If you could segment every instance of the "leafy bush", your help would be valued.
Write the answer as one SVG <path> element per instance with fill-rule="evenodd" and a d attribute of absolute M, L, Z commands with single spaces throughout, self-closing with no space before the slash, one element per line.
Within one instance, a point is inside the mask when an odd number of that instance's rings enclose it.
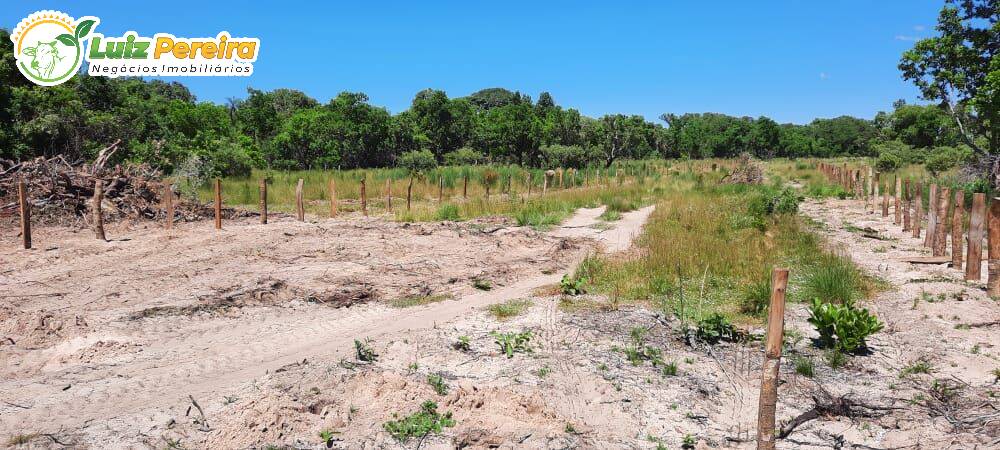
<path fill-rule="evenodd" d="M 875 166 L 877 171 L 884 173 L 893 172 L 897 170 L 902 164 L 899 156 L 893 153 L 886 152 L 880 154 L 876 160 Z"/>
<path fill-rule="evenodd" d="M 442 221 L 457 221 L 461 220 L 459 209 L 457 205 L 448 203 L 450 204 L 444 204 L 439 207 L 435 215 L 436 219 Z"/>
<path fill-rule="evenodd" d="M 582 294 L 586 292 L 584 286 L 586 282 L 586 278 L 579 277 L 575 278 L 571 277 L 568 274 L 563 276 L 560 282 L 560 289 L 563 294 L 574 296 Z"/>
<path fill-rule="evenodd" d="M 594 152 L 580 146 L 551 145 L 541 147 L 540 152 L 545 163 L 549 167 L 582 168 L 586 166 L 588 162 L 597 158 Z"/>
<path fill-rule="evenodd" d="M 442 376 L 438 374 L 431 374 L 427 376 L 427 381 L 432 387 L 438 395 L 446 395 L 449 389 L 447 384 L 444 381 Z"/>
<path fill-rule="evenodd" d="M 463 335 L 459 336 L 456 342 L 451 345 L 456 350 L 468 352 L 471 348 L 470 343 L 470 337 Z"/>
<path fill-rule="evenodd" d="M 452 152 L 444 154 L 444 161 L 446 165 L 454 166 L 473 165 L 477 165 L 485 162 L 486 158 L 483 154 L 468 147 L 464 147 Z"/>
<path fill-rule="evenodd" d="M 735 341 L 738 337 L 738 333 L 730 321 L 725 317 L 718 313 L 713 313 L 712 315 L 699 321 L 697 327 L 696 334 L 699 339 L 713 345 L 723 340 L 728 341 Z"/>
<path fill-rule="evenodd" d="M 371 339 L 367 339 L 363 342 L 355 339 L 354 344 L 356 352 L 356 356 L 359 361 L 368 362 L 375 362 L 379 356 L 371 346 Z"/>
<path fill-rule="evenodd" d="M 845 353 L 853 353 L 866 347 L 865 338 L 883 329 L 884 325 L 872 314 L 865 308 L 857 308 L 850 302 L 842 305 L 838 305 L 814 299 L 810 308 L 810 316 L 808 320 L 816 329 L 820 335 L 820 344 L 825 347 L 832 348 Z"/>
<path fill-rule="evenodd" d="M 515 353 L 529 353 L 533 350 L 530 346 L 530 341 L 532 337 L 532 331 L 501 333 L 495 331 L 490 333 L 495 339 L 496 344 L 500 347 L 500 351 L 509 358 L 513 358 Z"/>
<path fill-rule="evenodd" d="M 407 169 L 412 172 L 423 172 L 437 167 L 437 162 L 433 153 L 428 150 L 414 150 L 400 155 L 397 161 L 397 165 Z"/>
<path fill-rule="evenodd" d="M 755 216 L 762 217 L 770 216 L 776 214 L 783 214 L 796 213 L 800 199 L 794 189 L 790 188 L 783 188 L 779 189 L 771 187 L 761 187 L 754 190 L 747 200 L 747 208 L 748 212 Z"/>
<path fill-rule="evenodd" d="M 965 147 L 954 147 L 940 146 L 931 150 L 925 161 L 925 167 L 932 176 L 936 177 L 942 173 L 953 168 L 961 162 L 971 156 L 971 150 Z"/>
<path fill-rule="evenodd" d="M 427 400 L 421 406 L 421 410 L 400 420 L 394 420 L 387 422 L 383 425 L 384 429 L 399 441 L 404 441 L 414 437 L 423 437 L 433 433 L 440 433 L 444 427 L 454 427 L 455 422 L 450 411 L 442 415 L 437 412 L 437 403 Z M 393 417 L 397 419 L 398 415 L 394 413 Z"/>

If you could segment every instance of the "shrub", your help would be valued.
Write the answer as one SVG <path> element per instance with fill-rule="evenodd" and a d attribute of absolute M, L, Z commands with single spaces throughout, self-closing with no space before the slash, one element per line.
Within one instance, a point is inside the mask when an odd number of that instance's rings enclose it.
<path fill-rule="evenodd" d="M 551 146 L 544 146 L 539 149 L 545 164 L 549 167 L 582 168 L 597 156 L 591 151 L 581 146 L 549 145 Z"/>
<path fill-rule="evenodd" d="M 212 176 L 223 177 L 249 177 L 252 171 L 252 162 L 246 151 L 236 143 L 225 141 L 216 149 L 204 155 L 203 159 L 209 168 L 209 172 Z"/>
<path fill-rule="evenodd" d="M 439 207 L 435 215 L 436 219 L 440 221 L 458 221 L 461 219 L 459 209 L 457 205 L 448 203 L 450 204 L 444 204 Z"/>
<path fill-rule="evenodd" d="M 563 294 L 574 296 L 582 294 L 586 292 L 584 286 L 586 279 L 581 277 L 574 278 L 567 275 L 563 276 L 560 282 L 560 289 Z"/>
<path fill-rule="evenodd" d="M 672 361 L 664 364 L 661 370 L 662 376 L 676 376 L 678 369 L 676 362 Z"/>
<path fill-rule="evenodd" d="M 354 344 L 356 352 L 356 356 L 359 361 L 368 362 L 375 362 L 379 356 L 371 346 L 371 339 L 367 339 L 363 342 L 355 339 Z"/>
<path fill-rule="evenodd" d="M 771 187 L 761 187 L 750 192 L 752 192 L 747 201 L 747 211 L 751 214 L 758 217 L 764 217 L 776 214 L 785 214 L 794 213 L 797 211 L 799 200 L 797 193 L 792 188 L 786 188 L 778 189 Z"/>
<path fill-rule="evenodd" d="M 452 152 L 444 154 L 444 160 L 445 164 L 452 166 L 475 165 L 483 163 L 486 159 L 483 154 L 468 147 L 464 147 Z"/>
<path fill-rule="evenodd" d="M 959 148 L 943 146 L 932 149 L 925 160 L 925 167 L 932 176 L 936 177 L 942 173 L 953 168 L 963 160 L 968 158 L 972 152 L 965 148 Z"/>
<path fill-rule="evenodd" d="M 532 335 L 531 331 L 526 331 L 519 333 L 515 332 L 501 333 L 495 331 L 490 333 L 495 339 L 496 344 L 500 347 L 500 351 L 509 358 L 513 358 L 515 353 L 530 353 L 532 350 L 530 346 L 530 342 Z"/>
<path fill-rule="evenodd" d="M 444 427 L 452 427 L 456 424 L 452 417 L 452 413 L 448 412 L 442 415 L 437 412 L 437 404 L 432 401 L 425 401 L 421 406 L 421 410 L 400 420 L 394 420 L 387 422 L 383 425 L 384 429 L 399 441 L 404 441 L 414 437 L 423 437 L 433 433 L 440 433 Z M 398 415 L 394 413 L 393 417 L 397 419 Z"/>
<path fill-rule="evenodd" d="M 729 319 L 718 313 L 714 313 L 708 317 L 703 319 L 698 322 L 696 334 L 698 338 L 710 344 L 716 344 L 722 340 L 729 341 L 736 341 L 738 334 Z"/>
<path fill-rule="evenodd" d="M 397 161 L 397 165 L 407 169 L 412 172 L 423 172 L 437 167 L 437 162 L 433 153 L 428 150 L 414 150 L 400 155 Z"/>
<path fill-rule="evenodd" d="M 427 381 L 432 387 L 438 395 L 446 395 L 449 389 L 447 384 L 444 381 L 442 376 L 438 374 L 431 374 L 427 376 Z"/>
<path fill-rule="evenodd" d="M 741 312 L 752 315 L 758 316 L 767 310 L 770 300 L 771 288 L 771 279 L 770 274 L 766 274 L 763 278 L 747 284 L 743 287 L 740 299 L 740 306 Z"/>
<path fill-rule="evenodd" d="M 879 172 L 886 173 L 896 171 L 901 165 L 900 157 L 893 153 L 886 152 L 880 154 L 876 160 L 875 167 Z"/>
<path fill-rule="evenodd" d="M 472 283 L 474 288 L 485 291 L 488 291 L 492 289 L 492 285 L 489 280 L 479 278 L 475 278 Z"/>
<path fill-rule="evenodd" d="M 820 301 L 819 299 L 814 299 L 810 308 L 809 323 L 813 324 L 820 335 L 820 344 L 825 347 L 829 347 L 845 353 L 853 353 L 866 347 L 865 338 L 881 330 L 885 325 L 866 309 L 862 308 L 857 308 L 850 302 L 840 305 Z"/>

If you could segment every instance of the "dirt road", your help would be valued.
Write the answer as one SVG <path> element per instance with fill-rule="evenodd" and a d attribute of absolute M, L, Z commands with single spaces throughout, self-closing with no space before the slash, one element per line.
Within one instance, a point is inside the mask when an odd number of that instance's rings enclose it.
<path fill-rule="evenodd" d="M 26 252 L 6 240 L 0 255 L 6 269 L 0 281 L 5 300 L 0 311 L 0 336 L 6 338 L 0 354 L 4 379 L 0 384 L 0 435 L 68 430 L 73 434 L 99 436 L 113 429 L 116 436 L 135 436 L 184 414 L 189 398 L 219 397 L 234 386 L 294 362 L 315 358 L 333 359 L 350 354 L 354 339 L 386 337 L 405 330 L 433 327 L 489 303 L 525 296 L 538 287 L 555 282 L 597 243 L 611 250 L 625 249 L 653 209 L 649 207 L 625 215 L 609 229 L 593 228 L 602 209 L 582 209 L 562 227 L 543 233 L 495 222 L 416 224 L 386 223 L 375 219 L 305 223 L 283 220 L 264 226 L 240 221 L 217 233 L 206 223 L 190 224 L 172 232 L 155 229 L 120 230 L 114 242 L 96 242 L 88 233 L 46 229 L 37 240 L 43 248 Z M 387 300 L 446 297 L 451 299 L 402 310 L 388 305 Z M 482 280 L 494 289 L 484 292 L 473 287 L 473 280 Z"/>

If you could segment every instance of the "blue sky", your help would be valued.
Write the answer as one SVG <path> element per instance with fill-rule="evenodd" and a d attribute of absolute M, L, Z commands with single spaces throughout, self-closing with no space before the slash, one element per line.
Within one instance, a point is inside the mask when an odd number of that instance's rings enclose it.
<path fill-rule="evenodd" d="M 225 29 L 235 36 L 260 37 L 262 49 L 251 78 L 166 78 L 186 83 L 201 100 L 222 102 L 229 97 L 244 97 L 248 86 L 267 90 L 282 87 L 298 89 L 323 102 L 344 90 L 366 92 L 373 103 L 396 113 L 407 108 L 415 92 L 428 87 L 445 90 L 451 96 L 464 96 L 484 87 L 504 87 L 536 96 L 547 89 L 559 103 L 591 116 L 613 113 L 641 114 L 652 120 L 665 112 L 718 112 L 735 115 L 767 115 L 781 122 L 806 123 L 817 117 L 833 117 L 845 114 L 868 118 L 900 98 L 917 101 L 917 89 L 902 79 L 896 66 L 901 53 L 912 46 L 914 38 L 929 36 L 944 0 L 819 1 L 623 2 L 550 1 L 460 2 L 411 1 L 405 2 L 251 2 L 167 0 L 161 1 L 18 1 L 0 9 L 0 26 L 12 29 L 23 16 L 40 9 L 58 9 L 74 17 L 93 14 L 102 20 L 97 30 L 111 37 L 132 29 L 145 36 L 164 31 L 178 36 L 206 37 Z"/>

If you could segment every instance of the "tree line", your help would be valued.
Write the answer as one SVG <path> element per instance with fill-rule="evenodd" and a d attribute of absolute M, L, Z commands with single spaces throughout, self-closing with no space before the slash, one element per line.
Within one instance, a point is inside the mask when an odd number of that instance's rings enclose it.
<path fill-rule="evenodd" d="M 59 87 L 36 87 L 17 73 L 8 32 L 0 29 L 0 159 L 17 160 L 58 154 L 79 162 L 93 158 L 100 149 L 117 140 L 122 140 L 116 159 L 153 164 L 166 172 L 196 170 L 218 175 L 246 175 L 253 168 L 290 169 L 342 169 L 393 166 L 421 168 L 444 164 L 498 163 L 537 167 L 609 166 L 619 159 L 732 157 L 744 152 L 763 157 L 875 156 L 884 171 L 909 162 L 928 163 L 940 171 L 961 162 L 996 154 L 996 94 L 1000 76 L 1000 58 L 994 57 L 998 33 L 981 27 L 982 19 L 997 21 L 996 0 L 967 0 L 958 5 L 947 2 L 939 19 L 943 36 L 919 41 L 899 62 L 904 77 L 915 82 L 931 105 L 910 105 L 900 101 L 871 120 L 847 116 L 816 120 L 804 125 L 778 123 L 767 117 L 737 117 L 715 113 L 664 114 L 652 122 L 639 115 L 609 114 L 595 119 L 558 104 L 547 91 L 535 100 L 522 93 L 500 88 L 484 89 L 464 97 L 450 97 L 441 90 L 429 89 L 417 92 L 407 110 L 394 114 L 370 103 L 365 93 L 344 92 L 324 104 L 295 89 L 248 90 L 246 97 L 219 104 L 198 101 L 183 84 L 152 79 L 92 77 L 82 73 Z M 971 49 L 948 59 L 958 38 Z M 938 79 L 958 73 L 967 79 Z M 934 64 L 952 65 L 935 71 Z"/>

